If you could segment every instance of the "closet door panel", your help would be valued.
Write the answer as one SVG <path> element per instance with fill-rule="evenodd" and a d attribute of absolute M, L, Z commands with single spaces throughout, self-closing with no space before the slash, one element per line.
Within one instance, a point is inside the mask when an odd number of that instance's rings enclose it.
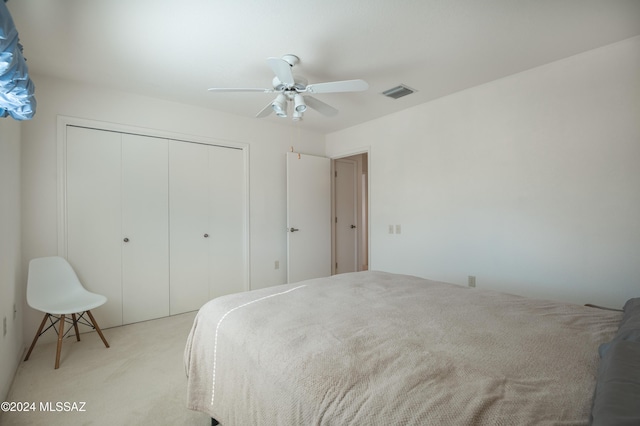
<path fill-rule="evenodd" d="M 106 304 L 96 309 L 94 313 L 97 321 L 104 328 L 122 324 L 121 251 L 121 135 L 117 133 L 68 126 L 66 142 L 66 226 L 67 258 L 85 287 L 89 290 L 106 296 L 108 300 Z"/>
<path fill-rule="evenodd" d="M 210 268 L 209 295 L 211 299 L 220 296 L 245 290 L 245 271 L 244 258 L 245 236 L 244 221 L 245 185 L 243 152 L 238 149 L 210 146 L 209 151 L 209 203 L 211 238 L 209 248 L 209 263 Z"/>
<path fill-rule="evenodd" d="M 170 173 L 169 185 L 170 203 L 169 213 L 170 217 L 170 310 L 172 315 L 199 309 L 205 303 L 209 300 L 208 288 L 209 272 L 208 245 L 211 233 L 208 215 L 208 145 L 169 141 Z"/>
<path fill-rule="evenodd" d="M 168 140 L 136 135 L 122 134 L 122 231 L 120 240 L 122 245 L 122 278 L 123 320 L 125 324 L 163 317 L 169 315 L 169 267 L 168 202 Z"/>

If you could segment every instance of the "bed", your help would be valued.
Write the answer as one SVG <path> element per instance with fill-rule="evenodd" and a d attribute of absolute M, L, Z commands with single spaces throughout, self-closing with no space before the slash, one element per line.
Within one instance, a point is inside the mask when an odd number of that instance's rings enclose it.
<path fill-rule="evenodd" d="M 205 304 L 197 314 L 185 348 L 184 359 L 188 380 L 187 407 L 206 413 L 222 425 L 404 425 L 589 424 L 602 354 L 597 350 L 611 344 L 626 313 L 523 297 L 426 280 L 418 277 L 379 272 L 357 272 L 220 297 Z"/>

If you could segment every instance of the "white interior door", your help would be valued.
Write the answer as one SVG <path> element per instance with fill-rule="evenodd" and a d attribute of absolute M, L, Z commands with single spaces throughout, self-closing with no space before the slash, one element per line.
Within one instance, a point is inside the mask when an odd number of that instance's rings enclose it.
<path fill-rule="evenodd" d="M 106 296 L 109 301 L 94 312 L 97 322 L 104 328 L 122 325 L 121 251 L 122 247 L 121 231 L 122 227 L 121 202 L 121 137 L 119 133 L 67 126 L 66 149 L 66 191 L 65 195 L 66 207 L 66 256 L 84 286 L 89 290 Z"/>
<path fill-rule="evenodd" d="M 354 272 L 358 270 L 357 242 L 358 236 L 358 232 L 357 225 L 358 221 L 357 214 L 357 165 L 355 161 L 347 160 L 335 160 L 335 185 L 334 189 L 336 218 L 335 221 L 335 274 L 350 272 Z"/>
<path fill-rule="evenodd" d="M 288 258 L 287 265 L 288 279 L 290 283 L 313 278 L 331 276 L 331 213 L 330 162 L 328 158 L 288 152 L 286 157 L 287 169 L 287 237 Z"/>
<path fill-rule="evenodd" d="M 169 316 L 169 265 L 168 204 L 168 141 L 163 139 L 122 133 L 122 277 L 123 323 L 127 324 L 162 317 Z"/>

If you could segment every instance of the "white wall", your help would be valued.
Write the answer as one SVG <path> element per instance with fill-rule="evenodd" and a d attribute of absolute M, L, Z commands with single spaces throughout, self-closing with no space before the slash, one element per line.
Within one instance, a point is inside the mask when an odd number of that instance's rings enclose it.
<path fill-rule="evenodd" d="M 636 37 L 483 85 L 327 136 L 327 155 L 332 156 L 363 146 L 370 146 L 371 269 L 413 274 L 466 285 L 468 274 L 477 276 L 477 286 L 532 296 L 621 307 L 626 298 L 640 297 L 640 38 Z M 388 234 L 389 224 L 402 224 L 402 234 Z"/>
<path fill-rule="evenodd" d="M 22 326 L 23 298 L 20 256 L 21 248 L 20 223 L 20 136 L 21 124 L 10 118 L 0 119 L 0 402 L 5 400 L 16 369 L 23 351 L 23 339 Z M 6 317 L 7 333 L 3 333 L 3 321 Z M 14 319 L 14 303 L 17 311 Z"/>
<path fill-rule="evenodd" d="M 254 119 L 246 119 L 201 108 L 88 86 L 35 75 L 38 111 L 34 120 L 24 123 L 22 137 L 23 219 L 23 271 L 25 278 L 27 263 L 31 258 L 57 254 L 57 204 L 56 125 L 57 115 L 68 116 L 189 135 L 226 140 L 250 144 L 250 236 L 251 285 L 254 289 L 286 282 L 286 204 L 285 155 L 292 143 L 297 151 L 320 155 L 324 153 L 324 139 L 321 135 Z M 40 315 L 27 307 L 24 335 L 30 337 L 37 327 Z M 278 259 L 281 268 L 275 271 L 274 264 Z"/>

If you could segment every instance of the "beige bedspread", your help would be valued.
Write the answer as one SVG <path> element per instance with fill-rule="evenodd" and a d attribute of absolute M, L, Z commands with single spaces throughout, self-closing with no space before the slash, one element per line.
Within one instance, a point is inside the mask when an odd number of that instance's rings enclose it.
<path fill-rule="evenodd" d="M 377 272 L 359 272 L 221 297 L 204 305 L 196 317 L 185 350 L 185 365 L 188 378 L 188 408 L 208 413 L 223 425 L 495 425 L 588 424 L 598 360 L 597 347 L 613 337 L 622 315 L 618 312 L 532 299 L 421 279 L 416 277 Z"/>

